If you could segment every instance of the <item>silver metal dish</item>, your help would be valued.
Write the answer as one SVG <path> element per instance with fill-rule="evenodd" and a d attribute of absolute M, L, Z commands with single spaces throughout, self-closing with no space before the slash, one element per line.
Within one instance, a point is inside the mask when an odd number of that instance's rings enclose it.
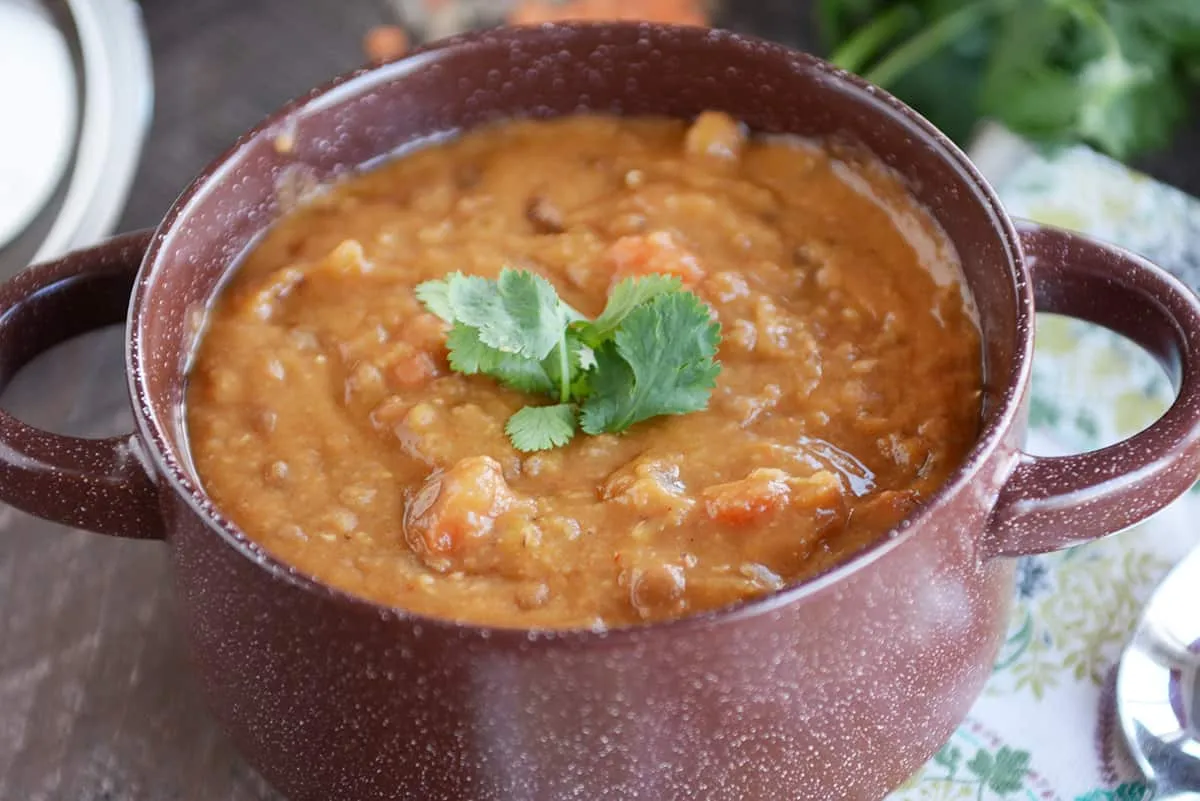
<path fill-rule="evenodd" d="M 43 0 L 42 5 L 65 34 L 75 63 L 79 86 L 78 131 L 69 167 L 49 203 L 14 240 L 0 249 L 0 277 L 10 276 L 31 263 L 57 257 L 62 253 L 94 242 L 111 233 L 125 204 L 149 126 L 153 103 L 153 79 L 149 46 L 138 5 L 132 0 Z"/>
<path fill-rule="evenodd" d="M 1118 718 L 1133 756 L 1155 789 L 1155 798 L 1173 801 L 1200 801 L 1200 547 L 1181 562 L 1157 590 L 1147 606 L 1139 627 L 1121 659 L 1116 686 Z"/>

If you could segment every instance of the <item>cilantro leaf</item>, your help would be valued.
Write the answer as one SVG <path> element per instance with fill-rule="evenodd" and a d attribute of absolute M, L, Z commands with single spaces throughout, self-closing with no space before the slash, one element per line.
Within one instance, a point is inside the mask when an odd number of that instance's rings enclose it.
<path fill-rule="evenodd" d="M 678 291 L 683 287 L 680 277 L 657 274 L 651 275 L 623 279 L 613 288 L 603 312 L 596 320 L 580 327 L 580 334 L 582 341 L 593 347 L 597 346 L 617 329 L 628 314 L 637 307 L 663 294 Z"/>
<path fill-rule="evenodd" d="M 449 296 L 451 282 L 464 278 L 460 272 L 448 274 L 443 280 L 433 280 L 424 282 L 416 287 L 415 294 L 418 300 L 432 313 L 447 323 L 454 324 L 456 320 Z"/>
<path fill-rule="evenodd" d="M 528 406 L 523 408 L 511 416 L 507 422 L 505 429 L 516 449 L 525 452 L 537 451 L 565 445 L 574 436 L 576 428 L 576 414 L 574 404 L 558 404 L 557 405 L 537 407 Z"/>
<path fill-rule="evenodd" d="M 1071 70 L 1055 63 L 1054 53 L 1061 47 L 1064 32 L 1073 20 L 1070 12 L 1062 6 L 1035 0 L 1023 0 L 1023 13 L 1008 16 L 1000 21 L 997 38 L 989 58 L 980 93 L 980 109 L 985 115 L 1000 120 L 1013 131 L 1045 141 L 1062 141 L 1074 126 L 1082 100 L 1080 87 Z"/>
<path fill-rule="evenodd" d="M 452 369 L 466 375 L 485 374 L 514 390 L 533 393 L 547 393 L 553 391 L 554 385 L 542 364 L 491 348 L 481 342 L 477 331 L 458 322 L 447 335 L 447 346 L 449 350 L 449 362 Z"/>
<path fill-rule="evenodd" d="M 627 314 L 612 340 L 596 351 L 597 366 L 591 382 L 591 394 L 582 407 L 581 426 L 586 433 L 619 432 L 638 422 L 660 415 L 688 413 L 706 408 L 720 367 L 714 360 L 720 336 L 719 325 L 710 320 L 708 309 L 690 292 L 678 292 L 659 296 Z"/>
<path fill-rule="evenodd" d="M 568 310 L 558 297 L 554 288 L 545 278 L 528 271 L 516 271 L 504 268 L 495 282 L 478 276 L 455 276 L 449 283 L 448 300 L 456 321 L 477 329 L 482 343 L 498 350 L 538 360 L 543 360 L 560 341 L 568 322 Z"/>
<path fill-rule="evenodd" d="M 1158 149 L 1168 144 L 1171 132 L 1186 113 L 1186 100 L 1167 77 L 1146 63 L 1133 64 L 1122 53 L 1114 51 L 1090 63 L 1080 76 L 1084 97 L 1077 124 L 1079 138 L 1122 160 L 1137 151 Z"/>
<path fill-rule="evenodd" d="M 714 362 L 720 327 L 711 321 L 708 308 L 676 278 L 658 275 L 622 281 L 614 289 L 603 314 L 593 323 L 560 300 L 550 283 L 536 274 L 505 269 L 496 280 L 454 273 L 441 280 L 425 282 L 417 288 L 417 296 L 429 311 L 452 324 L 446 341 L 451 369 L 466 375 L 487 375 L 510 389 L 556 397 L 557 405 L 523 408 L 511 417 L 505 427 L 513 446 L 525 452 L 566 445 L 582 422 L 587 433 L 619 432 L 647 418 L 667 414 L 680 414 L 705 408 L 720 366 Z"/>
<path fill-rule="evenodd" d="M 449 364 L 454 371 L 469 375 L 486 372 L 497 364 L 501 353 L 481 342 L 477 330 L 460 323 L 455 323 L 447 335 L 446 343 L 449 353 Z"/>
<path fill-rule="evenodd" d="M 552 394 L 556 385 L 550 378 L 542 364 L 526 360 L 506 354 L 504 359 L 485 373 L 509 388 L 522 392 Z"/>
<path fill-rule="evenodd" d="M 817 17 L 835 62 L 894 92 L 962 144 L 968 141 L 980 118 L 996 119 L 1013 131 L 1041 143 L 1084 142 L 1120 160 L 1165 146 L 1186 116 L 1190 94 L 1200 82 L 1200 3 L 1195 0 L 819 0 Z"/>
<path fill-rule="evenodd" d="M 1179 49 L 1194 58 L 1200 50 L 1200 4 L 1192 0 L 1113 0 L 1110 9 L 1115 24 L 1128 31 L 1134 27 L 1140 29 L 1140 34 L 1149 48 L 1158 45 L 1159 52 L 1164 52 L 1161 45 L 1165 43 Z"/>

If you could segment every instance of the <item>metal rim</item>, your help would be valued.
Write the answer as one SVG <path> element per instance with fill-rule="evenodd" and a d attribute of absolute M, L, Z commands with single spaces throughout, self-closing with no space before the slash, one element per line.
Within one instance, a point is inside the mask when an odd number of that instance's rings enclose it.
<path fill-rule="evenodd" d="M 564 34 L 598 28 L 688 29 L 677 26 L 643 23 L 575 23 L 548 24 L 537 28 L 507 28 L 463 34 L 419 48 L 401 60 L 348 72 L 281 107 L 210 163 L 177 200 L 160 223 L 144 259 L 132 300 L 126 330 L 126 375 L 135 410 L 136 430 L 145 447 L 145 454 L 169 490 L 174 493 L 229 546 L 273 576 L 348 606 L 471 636 L 526 642 L 530 630 L 433 618 L 361 598 L 302 573 L 280 561 L 249 539 L 214 505 L 183 462 L 172 447 L 168 427 L 149 400 L 140 330 L 148 287 L 155 281 L 160 252 L 170 246 L 178 223 L 250 144 L 294 115 L 335 102 L 346 95 L 364 93 L 376 83 L 392 80 L 443 51 L 541 35 Z M 997 401 L 997 408 L 961 465 L 915 515 L 890 534 L 824 573 L 759 598 L 673 620 L 597 631 L 585 628 L 535 630 L 533 635 L 544 641 L 638 638 L 652 632 L 683 632 L 763 614 L 822 592 L 912 539 L 922 523 L 973 480 L 998 449 L 1017 419 L 1021 391 L 1029 382 L 1033 345 L 1032 324 L 1033 294 L 1014 225 L 990 187 L 962 151 L 928 121 L 890 95 L 810 55 L 751 36 L 721 32 L 730 38 L 772 52 L 775 56 L 816 71 L 860 97 L 863 103 L 883 114 L 895 114 L 900 124 L 938 149 L 978 192 L 979 201 L 994 215 L 996 241 L 1007 252 L 1016 297 L 1017 337 L 1013 383 Z"/>

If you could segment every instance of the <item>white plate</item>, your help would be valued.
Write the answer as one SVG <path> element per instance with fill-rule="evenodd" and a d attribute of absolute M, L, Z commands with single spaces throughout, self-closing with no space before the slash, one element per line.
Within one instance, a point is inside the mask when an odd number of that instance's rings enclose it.
<path fill-rule="evenodd" d="M 69 172 L 58 184 L 50 205 L 38 210 L 39 217 L 8 246 L 0 251 L 0 278 L 12 274 L 30 263 L 55 258 L 70 250 L 92 244 L 111 233 L 125 204 L 150 122 L 153 99 L 153 79 L 148 42 L 138 5 L 132 0 L 45 0 L 43 7 L 58 21 L 75 58 L 79 95 L 76 108 L 80 127 L 73 146 Z M 28 64 L 25 69 L 37 69 L 38 65 Z M 27 4 L 34 0 L 18 0 Z"/>

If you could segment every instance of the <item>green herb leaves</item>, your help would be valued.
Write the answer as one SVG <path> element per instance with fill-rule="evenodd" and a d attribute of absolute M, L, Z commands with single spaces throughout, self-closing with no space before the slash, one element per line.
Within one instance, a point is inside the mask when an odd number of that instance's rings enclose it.
<path fill-rule="evenodd" d="M 568 319 L 578 319 L 579 315 L 560 301 L 552 285 L 542 277 L 526 271 L 514 271 L 505 269 L 496 281 L 456 273 L 439 282 L 427 282 L 418 287 L 417 294 L 430 311 L 448 322 L 461 324 L 476 331 L 480 345 L 502 352 L 536 360 L 544 359 L 559 343 Z"/>
<path fill-rule="evenodd" d="M 582 429 L 589 434 L 623 430 L 636 423 L 654 416 L 694 412 L 705 408 L 720 368 L 713 360 L 719 337 L 719 327 L 709 319 L 708 309 L 691 293 L 674 291 L 656 297 L 632 310 L 623 318 L 612 339 L 596 349 L 597 368 L 592 383 L 592 391 L 582 407 Z"/>
<path fill-rule="evenodd" d="M 651 417 L 704 410 L 721 367 L 714 359 L 720 342 L 720 326 L 711 319 L 708 308 L 675 277 L 656 275 L 622 280 L 614 288 L 602 314 L 591 322 L 562 301 L 548 281 L 532 272 L 506 269 L 494 280 L 454 273 L 419 285 L 416 294 L 428 310 L 452 326 L 447 338 L 450 365 L 457 373 L 486 375 L 515 390 L 554 397 L 557 405 L 523 408 L 510 418 L 505 428 L 515 448 L 526 452 L 564 446 L 581 427 L 586 434 L 617 433 Z"/>
<path fill-rule="evenodd" d="M 637 280 L 627 279 L 620 282 L 615 286 L 601 315 L 594 321 L 583 326 L 580 332 L 581 338 L 592 347 L 596 347 L 607 338 L 620 326 L 627 316 L 639 306 L 661 295 L 682 292 L 682 283 L 680 277 L 652 274 Z"/>
<path fill-rule="evenodd" d="M 524 451 L 533 451 L 562 446 L 572 439 L 576 431 L 576 410 L 571 403 L 537 407 L 527 406 L 513 414 L 507 422 L 505 429 L 515 448 Z"/>
<path fill-rule="evenodd" d="M 819 17 L 836 63 L 894 91 L 962 143 L 978 118 L 994 118 L 1013 130 L 1043 143 L 1084 141 L 1120 159 L 1164 146 L 1185 114 L 1188 96 L 1200 83 L 1200 3 L 1195 0 L 819 0 Z"/>

